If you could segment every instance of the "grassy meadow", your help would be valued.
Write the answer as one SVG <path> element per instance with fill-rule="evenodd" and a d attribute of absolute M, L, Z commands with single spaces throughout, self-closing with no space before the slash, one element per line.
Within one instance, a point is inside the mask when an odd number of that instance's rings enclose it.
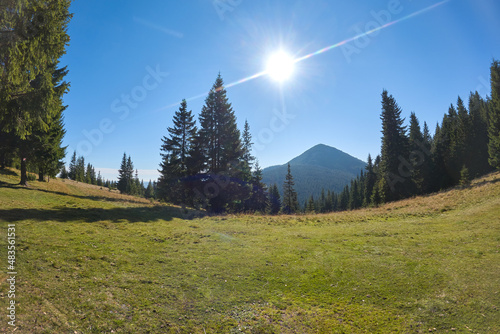
<path fill-rule="evenodd" d="M 33 181 L 28 188 L 17 186 L 19 178 L 15 170 L 0 171 L 0 295 L 1 301 L 0 332 L 7 333 L 378 333 L 500 333 L 500 172 L 474 181 L 469 187 L 388 204 L 377 208 L 322 215 L 275 216 L 249 215 L 205 217 L 202 212 L 159 204 L 67 180 Z M 16 328 L 9 327 L 7 316 L 7 224 L 16 224 Z"/>

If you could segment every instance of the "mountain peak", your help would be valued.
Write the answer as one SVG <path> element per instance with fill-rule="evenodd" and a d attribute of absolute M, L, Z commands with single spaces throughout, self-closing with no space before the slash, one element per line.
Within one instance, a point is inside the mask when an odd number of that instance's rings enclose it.
<path fill-rule="evenodd" d="M 366 165 L 366 163 L 348 154 L 333 147 L 323 144 L 317 144 L 300 155 L 289 161 L 294 179 L 300 203 L 307 199 L 312 195 L 316 197 L 320 195 L 322 189 L 338 192 L 354 178 L 355 178 Z M 287 164 L 274 166 L 263 169 L 263 182 L 269 185 L 276 183 L 280 186 L 283 184 L 287 170 Z"/>
<path fill-rule="evenodd" d="M 323 167 L 328 169 L 347 170 L 356 174 L 364 167 L 366 163 L 336 148 L 323 144 L 317 144 L 297 157 L 289 161 L 290 165 L 307 165 Z"/>

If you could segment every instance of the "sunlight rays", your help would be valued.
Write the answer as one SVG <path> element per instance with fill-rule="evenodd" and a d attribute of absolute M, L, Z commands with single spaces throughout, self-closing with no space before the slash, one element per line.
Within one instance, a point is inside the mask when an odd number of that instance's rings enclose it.
<path fill-rule="evenodd" d="M 337 43 L 326 47 L 293 60 L 293 63 L 297 63 L 315 56 L 337 48 L 343 45 L 373 34 L 387 28 L 412 18 L 416 17 L 439 7 L 452 0 L 444 0 L 435 4 L 415 12 L 396 20 L 390 22 L 373 29 Z M 265 75 L 269 75 L 269 69 L 265 70 L 225 85 L 224 88 L 230 88 L 252 80 L 256 79 Z M 207 96 L 209 92 L 206 92 L 186 99 L 187 102 L 199 99 Z M 180 101 L 156 110 L 161 111 L 179 105 L 181 101 Z"/>

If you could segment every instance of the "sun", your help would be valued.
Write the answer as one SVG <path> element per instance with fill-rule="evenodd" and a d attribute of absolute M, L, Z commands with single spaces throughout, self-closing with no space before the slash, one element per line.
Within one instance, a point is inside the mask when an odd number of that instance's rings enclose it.
<path fill-rule="evenodd" d="M 293 58 L 284 51 L 280 51 L 271 55 L 268 60 L 267 63 L 266 71 L 274 81 L 282 82 L 288 79 L 293 74 L 294 70 L 294 65 L 295 63 Z"/>

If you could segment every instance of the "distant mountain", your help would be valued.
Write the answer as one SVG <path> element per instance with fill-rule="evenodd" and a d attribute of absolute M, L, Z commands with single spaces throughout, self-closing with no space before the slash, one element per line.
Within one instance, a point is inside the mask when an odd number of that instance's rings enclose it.
<path fill-rule="evenodd" d="M 343 152 L 335 148 L 322 144 L 313 147 L 290 161 L 292 175 L 293 175 L 300 205 L 312 195 L 317 199 L 320 195 L 322 189 L 338 192 L 342 191 L 343 187 L 359 174 L 361 170 L 365 167 L 366 163 Z M 268 185 L 277 183 L 281 193 L 283 184 L 287 170 L 287 164 L 268 167 L 263 170 L 263 182 Z"/>

